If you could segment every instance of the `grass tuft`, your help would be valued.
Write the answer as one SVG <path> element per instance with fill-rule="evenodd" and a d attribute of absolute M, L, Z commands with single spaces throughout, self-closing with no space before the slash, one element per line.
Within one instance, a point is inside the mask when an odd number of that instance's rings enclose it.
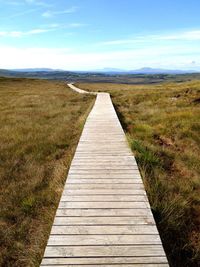
<path fill-rule="evenodd" d="M 148 148 L 144 146 L 143 146 L 141 142 L 137 140 L 132 140 L 131 145 L 132 151 L 133 149 L 136 153 L 136 159 L 138 163 L 143 167 L 141 168 L 147 172 L 153 172 L 154 168 L 160 166 L 161 168 L 161 163 L 159 157 L 153 152 Z"/>

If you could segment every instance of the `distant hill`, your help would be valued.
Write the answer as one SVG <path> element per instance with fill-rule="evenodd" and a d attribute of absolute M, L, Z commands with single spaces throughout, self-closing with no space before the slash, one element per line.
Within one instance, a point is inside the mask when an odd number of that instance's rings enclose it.
<path fill-rule="evenodd" d="M 84 71 L 69 71 L 60 69 L 42 68 L 32 68 L 16 69 L 6 70 L 4 71 L 15 72 L 32 73 L 45 72 L 49 72 L 54 73 L 52 72 L 73 73 L 79 73 L 77 74 L 84 73 L 90 73 L 95 74 L 93 73 L 113 74 L 178 74 L 195 73 L 199 73 L 200 71 L 194 70 L 186 70 L 168 69 L 154 68 L 148 67 L 144 67 L 142 68 L 133 70 L 129 70 L 114 68 L 107 68 L 99 69 Z"/>
<path fill-rule="evenodd" d="M 144 68 L 136 70 L 132 70 L 128 71 L 119 69 L 107 68 L 102 70 L 88 71 L 73 71 L 57 70 L 45 68 L 38 68 L 36 69 L 28 69 L 8 70 L 0 69 L 0 77 L 21 78 L 49 79 L 54 80 L 61 80 L 69 82 L 106 82 L 118 83 L 137 84 L 147 84 L 158 83 L 168 81 L 173 81 L 177 82 L 188 81 L 195 79 L 200 79 L 200 73 L 188 71 L 170 70 L 156 69 L 148 68 Z"/>
<path fill-rule="evenodd" d="M 43 71 L 48 72 L 51 71 L 49 72 L 54 71 L 63 71 L 61 70 L 56 70 L 49 68 L 26 68 L 22 69 L 11 69 L 11 71 L 24 72 L 38 72 Z"/>
<path fill-rule="evenodd" d="M 180 74 L 191 73 L 195 73 L 198 71 L 190 70 L 178 70 L 160 69 L 153 68 L 147 67 L 143 67 L 145 68 L 142 68 L 134 70 L 127 70 L 111 68 L 107 68 L 96 70 L 94 71 L 101 73 L 107 73 L 111 74 L 115 73 L 122 74 Z"/>
<path fill-rule="evenodd" d="M 189 73 L 193 73 L 197 71 L 191 70 L 178 70 L 160 69 L 145 67 L 147 68 L 143 68 L 135 70 L 130 71 L 131 73 L 135 73 L 135 74 L 139 73 L 144 74 L 178 74 Z"/>

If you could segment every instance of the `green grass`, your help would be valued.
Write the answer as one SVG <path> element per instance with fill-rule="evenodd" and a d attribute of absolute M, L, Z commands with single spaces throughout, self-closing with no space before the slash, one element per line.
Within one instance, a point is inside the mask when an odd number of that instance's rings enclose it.
<path fill-rule="evenodd" d="M 124 129 L 125 129 L 131 147 L 134 152 L 143 178 L 153 213 L 171 266 L 176 267 L 194 267 L 199 266 L 200 258 L 200 146 L 200 81 L 192 81 L 183 83 L 166 83 L 155 85 L 133 85 L 111 84 L 77 84 L 80 88 L 88 90 L 110 92 L 117 112 Z"/>
<path fill-rule="evenodd" d="M 65 181 L 68 169 L 82 129 L 87 115 L 94 101 L 94 97 L 77 94 L 73 92 L 63 83 L 59 82 L 25 79 L 12 79 L 0 78 L 0 183 L 0 203 L 1 207 L 0 216 L 0 266 L 15 267 L 39 266 L 48 237 L 54 216 Z"/>

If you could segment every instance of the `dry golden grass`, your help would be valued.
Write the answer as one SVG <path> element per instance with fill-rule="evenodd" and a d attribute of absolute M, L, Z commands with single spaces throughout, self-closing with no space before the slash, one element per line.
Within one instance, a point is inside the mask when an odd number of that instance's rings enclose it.
<path fill-rule="evenodd" d="M 200 81 L 193 81 L 182 83 L 169 83 L 153 85 L 95 84 L 77 84 L 81 89 L 96 91 L 105 91 L 110 92 L 117 112 L 134 152 L 142 174 L 155 219 L 157 223 L 164 246 L 171 265 L 175 267 L 195 267 L 199 266 L 200 258 L 200 134 Z"/>
<path fill-rule="evenodd" d="M 39 266 L 47 240 L 50 229 L 66 177 L 67 172 L 83 126 L 86 117 L 94 101 L 94 97 L 77 94 L 73 92 L 62 82 L 58 82 L 24 79 L 12 79 L 0 78 L 0 154 L 0 203 L 1 207 L 0 216 L 0 266 L 15 267 Z"/>

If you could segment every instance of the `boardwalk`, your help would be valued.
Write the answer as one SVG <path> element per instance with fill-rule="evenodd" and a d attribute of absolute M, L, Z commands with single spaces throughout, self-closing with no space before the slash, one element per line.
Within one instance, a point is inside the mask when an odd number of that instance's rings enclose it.
<path fill-rule="evenodd" d="M 45 267 L 80 266 L 84 267 L 91 266 L 127 266 L 164 267 L 168 266 L 167 260 L 161 242 L 150 208 L 139 171 L 136 162 L 128 145 L 123 131 L 112 104 L 109 94 L 105 93 L 98 93 L 95 104 L 87 120 L 72 163 L 52 228 L 41 266 Z"/>

